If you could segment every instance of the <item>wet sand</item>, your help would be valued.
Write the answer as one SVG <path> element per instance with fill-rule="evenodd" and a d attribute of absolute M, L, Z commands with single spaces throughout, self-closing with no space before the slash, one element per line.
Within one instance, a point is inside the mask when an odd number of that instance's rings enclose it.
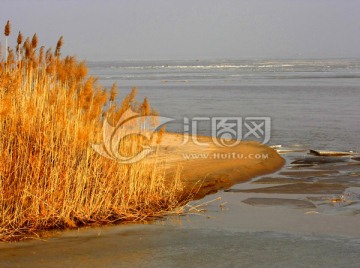
<path fill-rule="evenodd" d="M 250 182 L 238 185 L 224 191 L 232 193 L 255 195 L 250 197 L 244 202 L 255 206 L 287 206 L 291 204 L 306 202 L 310 206 L 314 207 L 313 213 L 346 214 L 355 217 L 355 221 L 359 221 L 358 216 L 360 213 L 360 165 L 357 159 L 352 157 L 320 156 L 315 157 L 305 153 L 292 153 L 283 155 L 287 161 L 286 165 L 278 172 L 271 176 L 267 176 L 255 178 Z M 264 195 L 269 195 L 276 196 L 275 204 L 273 198 L 264 198 Z M 291 198 L 279 198 L 285 195 Z M 300 199 L 298 195 L 302 195 Z"/>
<path fill-rule="evenodd" d="M 271 176 L 260 177 L 252 180 L 251 184 L 257 185 L 256 189 L 251 187 L 238 189 L 236 188 L 226 190 L 232 192 L 265 193 L 283 194 L 287 193 L 294 194 L 343 194 L 347 188 L 360 186 L 360 163 L 355 159 L 351 157 L 325 156 L 327 157 L 319 156 L 315 157 L 305 153 L 289 153 L 284 155 L 288 163 L 278 172 Z"/>

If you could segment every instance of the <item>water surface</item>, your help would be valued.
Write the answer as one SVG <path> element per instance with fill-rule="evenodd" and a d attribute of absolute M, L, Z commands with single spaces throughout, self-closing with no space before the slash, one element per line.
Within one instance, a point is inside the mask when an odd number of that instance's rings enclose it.
<path fill-rule="evenodd" d="M 134 86 L 138 86 L 140 99 L 147 95 L 151 103 L 163 116 L 178 118 L 178 121 L 168 126 L 168 130 L 183 132 L 182 117 L 209 116 L 233 116 L 237 117 L 260 116 L 272 117 L 272 130 L 270 144 L 281 144 L 287 146 L 300 144 L 310 148 L 360 151 L 360 146 L 358 141 L 360 130 L 360 60 L 338 59 L 325 59 L 321 60 L 223 60 L 177 61 L 138 61 L 91 63 L 91 73 L 100 77 L 100 83 L 109 87 L 114 82 L 118 82 L 120 90 L 119 100 Z M 204 123 L 199 130 L 200 134 L 211 135 L 209 124 Z"/>

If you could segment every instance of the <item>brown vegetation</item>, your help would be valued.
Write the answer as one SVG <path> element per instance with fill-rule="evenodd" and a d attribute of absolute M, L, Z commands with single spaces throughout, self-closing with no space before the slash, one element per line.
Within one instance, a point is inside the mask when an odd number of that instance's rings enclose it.
<path fill-rule="evenodd" d="M 79 62 L 72 56 L 61 57 L 62 37 L 58 41 L 54 52 L 38 46 L 38 38 L 36 34 L 31 38 L 24 39 L 19 31 L 15 52 L 6 46 L 7 54 L 0 62 L 0 241 L 16 240 L 31 236 L 39 231 L 57 228 L 70 228 L 92 224 L 101 224 L 124 221 L 139 221 L 158 216 L 183 204 L 180 199 L 182 188 L 177 176 L 165 184 L 165 172 L 162 164 L 155 161 L 142 161 L 128 165 L 101 156 L 91 148 L 92 143 L 102 143 L 102 124 L 105 119 L 114 124 L 129 107 L 133 106 L 136 90 L 124 98 L 121 106 L 115 102 L 116 92 L 116 84 L 109 92 L 101 87 L 94 77 L 88 77 L 85 62 Z M 142 104 L 135 106 L 138 113 L 148 116 L 152 111 L 146 98 Z M 134 137 L 125 141 L 136 145 L 125 148 L 137 148 L 141 139 Z M 10 33 L 10 22 L 5 27 L 6 38 Z"/>

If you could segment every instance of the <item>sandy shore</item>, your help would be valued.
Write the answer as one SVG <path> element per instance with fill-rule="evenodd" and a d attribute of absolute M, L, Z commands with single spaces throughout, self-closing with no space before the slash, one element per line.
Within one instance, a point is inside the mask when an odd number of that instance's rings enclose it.
<path fill-rule="evenodd" d="M 176 171 L 181 169 L 181 179 L 184 184 L 187 193 L 195 194 L 195 198 L 200 198 L 208 194 L 213 193 L 223 188 L 227 188 L 237 183 L 245 181 L 257 176 L 272 173 L 279 169 L 284 165 L 285 161 L 276 151 L 269 147 L 256 142 L 244 141 L 233 147 L 222 147 L 214 143 L 211 137 L 202 136 L 198 136 L 193 140 L 191 135 L 188 142 L 184 143 L 184 134 L 166 133 L 163 137 L 160 146 L 159 152 L 160 158 L 166 161 L 167 175 L 169 179 L 173 178 Z"/>

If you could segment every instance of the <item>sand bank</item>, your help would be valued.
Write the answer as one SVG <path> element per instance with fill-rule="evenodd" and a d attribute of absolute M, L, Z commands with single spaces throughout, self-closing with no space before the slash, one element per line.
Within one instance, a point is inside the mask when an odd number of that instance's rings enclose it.
<path fill-rule="evenodd" d="M 272 173 L 279 169 L 284 165 L 285 161 L 274 149 L 256 142 L 244 141 L 233 147 L 222 147 L 215 143 L 211 137 L 201 136 L 197 136 L 196 139 L 189 135 L 189 141 L 184 142 L 184 135 L 173 133 L 166 133 L 162 139 L 159 151 L 160 159 L 166 160 L 167 175 L 169 179 L 173 178 L 176 171 L 181 169 L 181 179 L 184 184 L 187 193 L 193 194 L 196 198 L 200 198 L 208 194 L 213 193 L 223 188 L 227 188 L 237 183 L 245 181 L 257 176 Z"/>

